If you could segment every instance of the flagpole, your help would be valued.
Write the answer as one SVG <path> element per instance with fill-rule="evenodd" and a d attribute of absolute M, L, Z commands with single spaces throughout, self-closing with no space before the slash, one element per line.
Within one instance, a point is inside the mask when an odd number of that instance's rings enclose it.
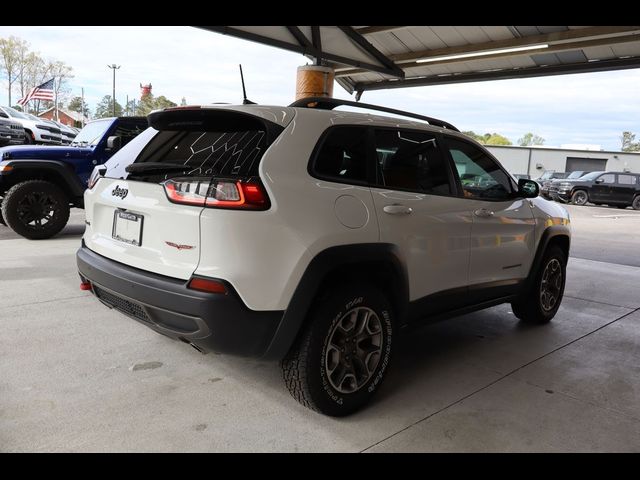
<path fill-rule="evenodd" d="M 58 108 L 57 93 L 55 77 L 54 78 L 54 100 L 55 104 L 54 102 L 55 111 L 54 109 L 55 117 L 56 121 L 59 121 Z"/>
<path fill-rule="evenodd" d="M 81 112 L 81 125 L 83 129 L 84 127 L 84 120 L 85 116 L 84 105 L 84 89 L 82 86 L 81 91 L 82 95 Z"/>

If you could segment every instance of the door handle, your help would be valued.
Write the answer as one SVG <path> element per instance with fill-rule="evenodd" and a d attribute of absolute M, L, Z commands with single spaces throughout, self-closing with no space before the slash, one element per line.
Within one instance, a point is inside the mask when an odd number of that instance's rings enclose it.
<path fill-rule="evenodd" d="M 412 213 L 412 209 L 411 207 L 407 207 L 403 205 L 394 204 L 392 205 L 387 205 L 383 207 L 383 211 L 386 213 L 394 215 L 406 215 Z"/>
<path fill-rule="evenodd" d="M 484 208 L 481 208 L 476 210 L 475 209 L 474 213 L 476 216 L 486 218 L 490 217 L 494 215 L 494 212 Z"/>

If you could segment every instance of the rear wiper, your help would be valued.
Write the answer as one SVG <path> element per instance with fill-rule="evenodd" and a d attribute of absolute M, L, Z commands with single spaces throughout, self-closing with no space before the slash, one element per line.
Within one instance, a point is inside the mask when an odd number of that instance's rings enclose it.
<path fill-rule="evenodd" d="M 182 164 L 176 164 L 157 162 L 146 162 L 142 163 L 134 163 L 127 166 L 124 170 L 130 173 L 146 172 L 151 171 L 160 171 L 158 172 L 166 171 L 170 171 L 191 170 L 192 167 Z"/>

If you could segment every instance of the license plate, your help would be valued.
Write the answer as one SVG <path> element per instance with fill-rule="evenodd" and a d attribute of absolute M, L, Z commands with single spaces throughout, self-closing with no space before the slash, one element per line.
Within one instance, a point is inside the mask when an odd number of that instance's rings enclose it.
<path fill-rule="evenodd" d="M 142 215 L 116 210 L 114 214 L 114 219 L 112 233 L 112 237 L 116 240 L 136 246 L 141 246 L 144 217 Z"/>

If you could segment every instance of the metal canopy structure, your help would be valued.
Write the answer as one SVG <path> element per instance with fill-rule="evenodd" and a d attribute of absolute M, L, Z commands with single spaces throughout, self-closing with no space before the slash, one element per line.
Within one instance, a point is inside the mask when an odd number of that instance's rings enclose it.
<path fill-rule="evenodd" d="M 636 68 L 640 68 L 640 26 L 232 26 L 201 26 L 200 28 L 300 53 L 320 64 L 335 68 L 337 82 L 350 93 L 357 92 L 357 99 L 364 91 L 371 90 L 542 76 Z"/>

